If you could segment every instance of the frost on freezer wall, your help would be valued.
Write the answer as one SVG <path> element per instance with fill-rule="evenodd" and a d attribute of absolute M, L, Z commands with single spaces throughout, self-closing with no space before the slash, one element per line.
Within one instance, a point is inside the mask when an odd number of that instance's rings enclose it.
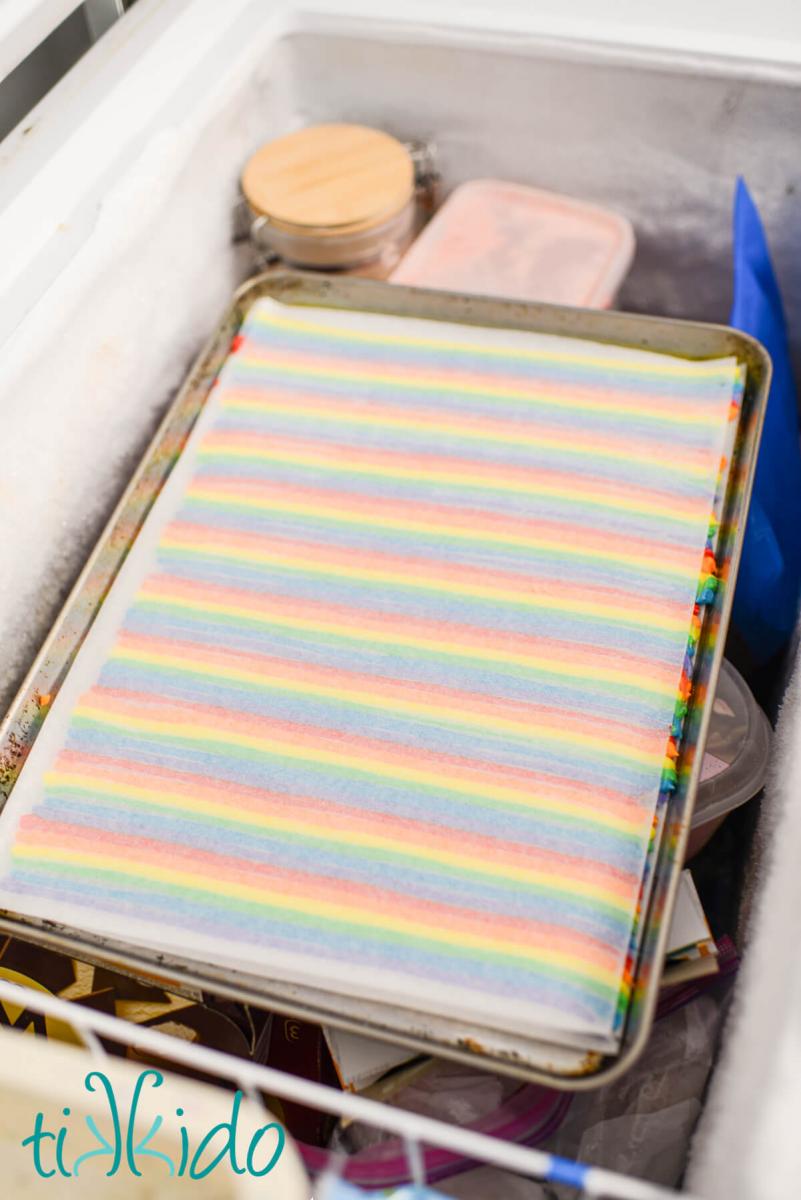
<path fill-rule="evenodd" d="M 233 289 L 252 269 L 242 249 L 231 242 L 239 166 L 260 140 L 287 125 L 280 62 L 253 74 L 244 98 L 241 80 L 210 121 L 192 129 L 166 128 L 156 135 L 125 180 L 106 196 L 92 240 L 35 309 L 4 354 L 0 403 L 3 425 L 0 490 L 0 712 L 5 709 L 133 471 L 166 406 L 229 301 Z"/>

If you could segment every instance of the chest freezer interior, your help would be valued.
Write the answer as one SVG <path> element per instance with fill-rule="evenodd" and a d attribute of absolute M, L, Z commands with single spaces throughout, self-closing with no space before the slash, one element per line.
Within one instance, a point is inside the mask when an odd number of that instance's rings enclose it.
<path fill-rule="evenodd" d="M 496 177 L 576 195 L 624 213 L 634 224 L 639 249 L 617 305 L 627 310 L 724 321 L 730 301 L 730 207 L 735 176 L 745 173 L 763 209 L 775 253 L 791 327 L 801 307 L 801 275 L 794 271 L 799 233 L 798 167 L 782 149 L 801 112 L 799 80 L 789 71 L 574 45 L 344 21 L 302 20 L 277 35 L 252 13 L 193 78 L 184 81 L 105 189 L 90 231 L 3 348 L 4 451 L 0 487 L 27 519 L 21 529 L 6 528 L 8 570 L 0 584 L 0 616 L 4 630 L 0 691 L 8 702 L 49 627 L 168 402 L 237 284 L 253 272 L 252 249 L 237 233 L 238 179 L 244 159 L 264 140 L 316 121 L 346 120 L 382 127 L 402 138 L 428 138 L 437 144 L 444 193 L 469 178 Z"/>
<path fill-rule="evenodd" d="M 630 311 L 724 321 L 730 300 L 730 209 L 735 176 L 748 174 L 767 221 L 791 323 L 801 304 L 801 278 L 795 273 L 799 169 L 777 146 L 801 110 L 801 90 L 793 80 L 772 81 L 731 65 L 626 58 L 607 51 L 420 33 L 300 29 L 277 38 L 257 25 L 228 43 L 229 59 L 217 54 L 213 72 L 185 81 L 170 106 L 133 148 L 87 215 L 75 214 L 83 239 L 33 308 L 21 292 L 13 335 L 5 342 L 3 368 L 4 417 L 3 494 L 27 515 L 24 529 L 5 531 L 13 567 L 0 582 L 0 615 L 6 634 L 0 674 L 0 696 L 9 701 L 166 405 L 237 284 L 254 271 L 250 246 L 237 237 L 238 178 L 245 160 L 264 140 L 313 122 L 334 119 L 372 124 L 404 138 L 432 138 L 438 147 L 444 194 L 466 179 L 492 176 L 561 191 L 619 210 L 635 224 L 638 252 L 617 304 Z"/>

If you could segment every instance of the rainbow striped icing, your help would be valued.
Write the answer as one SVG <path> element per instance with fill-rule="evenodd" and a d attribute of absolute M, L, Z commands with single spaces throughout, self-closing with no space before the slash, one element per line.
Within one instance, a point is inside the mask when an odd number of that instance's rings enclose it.
<path fill-rule="evenodd" d="M 41 733 L 5 814 L 0 899 L 10 907 L 255 972 L 573 1044 L 614 1045 L 626 962 L 739 369 L 733 359 L 699 363 L 570 339 L 262 302 L 252 307 L 182 458 L 146 524 Z"/>

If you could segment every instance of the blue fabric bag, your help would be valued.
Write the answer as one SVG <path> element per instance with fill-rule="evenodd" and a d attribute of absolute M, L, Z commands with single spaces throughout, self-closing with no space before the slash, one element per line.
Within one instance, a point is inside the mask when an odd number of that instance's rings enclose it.
<path fill-rule="evenodd" d="M 785 645 L 795 627 L 801 590 L 801 453 L 796 395 L 792 376 L 783 306 L 760 215 L 744 181 L 738 178 L 734 207 L 734 298 L 729 324 L 761 340 L 772 358 L 773 374 L 734 603 L 733 620 L 756 665 L 762 665 Z"/>

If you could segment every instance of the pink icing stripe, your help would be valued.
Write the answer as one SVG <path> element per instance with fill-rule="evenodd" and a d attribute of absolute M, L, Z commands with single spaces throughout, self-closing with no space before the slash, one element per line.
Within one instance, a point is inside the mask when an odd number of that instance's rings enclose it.
<path fill-rule="evenodd" d="M 560 383 L 536 374 L 536 363 L 532 362 L 530 375 L 514 375 L 505 361 L 502 375 L 482 373 L 476 364 L 460 371 L 452 360 L 445 367 L 406 365 L 396 360 L 387 366 L 345 354 L 330 355 L 307 347 L 299 353 L 273 347 L 263 348 L 255 338 L 246 336 L 238 352 L 239 360 L 249 365 L 262 367 L 269 383 L 271 370 L 297 370 L 309 376 L 316 372 L 323 372 L 332 379 L 343 376 L 371 382 L 383 376 L 414 384 L 422 389 L 439 384 L 477 389 L 523 392 L 524 398 L 534 401 L 541 398 L 567 399 L 597 405 L 599 409 L 617 408 L 639 414 L 645 409 L 669 421 L 674 420 L 679 406 L 692 412 L 697 410 L 696 397 L 677 389 L 668 395 L 655 396 L 653 392 L 595 386 L 584 386 L 574 378 Z"/>
<path fill-rule="evenodd" d="M 487 629 L 459 623 L 372 611 L 341 604 L 232 587 L 210 581 L 204 582 L 202 599 L 225 606 L 248 609 L 258 614 L 293 617 L 309 621 L 334 622 L 353 629 L 381 632 L 389 637 L 395 632 L 431 641 L 433 646 L 454 645 L 558 661 L 567 660 L 590 671 L 604 668 L 630 672 L 633 678 L 649 673 L 650 677 L 674 690 L 676 684 L 675 673 L 670 666 L 654 662 L 630 652 L 535 635 L 524 635 L 511 631 Z M 197 586 L 193 581 L 170 575 L 155 573 L 143 582 L 139 596 L 153 598 L 168 597 L 196 601 L 200 598 Z"/>
<path fill-rule="evenodd" d="M 451 419 L 455 435 L 465 431 L 501 436 L 505 440 L 515 435 L 547 441 L 567 437 L 564 425 L 550 424 L 539 414 L 530 418 L 510 416 L 501 420 L 463 408 L 451 416 L 412 404 L 395 405 L 373 397 L 353 399 L 346 396 L 329 396 L 321 392 L 306 392 L 293 388 L 289 391 L 275 386 L 253 387 L 239 384 L 227 386 L 223 408 L 246 407 L 265 412 L 291 407 L 293 414 L 309 411 L 357 421 L 368 415 L 438 429 Z M 632 435 L 620 436 L 609 430 L 586 431 L 571 425 L 568 435 L 571 445 L 593 451 L 621 456 L 645 457 L 659 462 L 663 456 L 661 438 L 649 439 Z M 708 465 L 708 453 L 699 447 L 687 447 L 685 462 L 697 468 Z M 578 394 L 571 388 L 565 395 Z"/>
<path fill-rule="evenodd" d="M 416 703 L 421 700 L 420 685 L 316 663 L 307 663 L 230 649 L 219 649 L 203 644 L 174 638 L 140 634 L 122 630 L 116 645 L 135 654 L 177 657 L 193 667 L 206 666 L 248 670 L 264 678 L 265 682 L 272 680 L 285 680 L 300 687 L 319 685 L 328 689 L 353 690 L 390 701 Z M 664 748 L 664 737 L 635 724 L 598 716 L 586 717 L 579 713 L 551 706 L 497 697 L 488 698 L 480 694 L 441 685 L 427 684 L 422 698 L 429 704 L 440 709 L 442 718 L 447 720 L 449 713 L 469 712 L 473 715 L 504 719 L 520 723 L 533 722 L 552 726 L 558 730 L 569 729 L 589 735 L 606 737 L 618 744 L 636 747 L 650 747 L 655 753 Z"/>
<path fill-rule="evenodd" d="M 347 464 L 355 470 L 362 466 L 390 472 L 395 469 L 417 473 L 427 472 L 491 483 L 515 482 L 520 487 L 530 487 L 534 478 L 531 468 L 462 456 L 435 454 L 423 451 L 412 453 L 390 449 L 316 440 L 308 437 L 222 430 L 208 433 L 201 443 L 200 454 L 230 450 L 244 450 L 251 454 L 263 454 L 271 459 L 299 455 L 312 457 L 322 463 Z M 580 496 L 592 505 L 593 497 L 623 500 L 631 500 L 632 489 L 603 476 L 593 476 L 589 470 L 570 472 L 539 466 L 535 477 L 546 481 L 552 486 Z M 635 494 L 641 507 L 649 505 L 694 517 L 706 508 L 703 498 L 681 496 L 672 490 L 638 487 Z"/>
<path fill-rule="evenodd" d="M 500 764 L 487 765 L 480 761 L 440 751 L 424 750 L 361 735 L 331 732 L 321 727 L 239 712 L 232 714 L 224 708 L 185 701 L 173 704 L 147 693 L 96 686 L 81 701 L 81 710 L 96 707 L 103 712 L 156 722 L 163 725 L 206 726 L 268 741 L 277 740 L 293 747 L 345 752 L 353 764 L 368 763 L 383 767 L 408 767 L 446 771 L 457 788 L 460 781 L 492 787 L 498 784 L 526 790 L 533 795 L 544 788 L 578 801 L 597 813 L 597 799 L 585 786 L 548 773 Z M 618 805 L 620 815 L 639 822 L 642 817 L 642 805 L 631 797 Z"/>
<path fill-rule="evenodd" d="M 162 540 L 164 547 L 204 548 L 213 551 L 214 547 L 229 548 L 269 559 L 278 558 L 316 566 L 402 574 L 434 583 L 479 587 L 491 586 L 494 592 L 516 595 L 521 592 L 563 601 L 565 594 L 563 581 L 532 573 L 521 573 L 497 569 L 490 572 L 481 568 L 425 558 L 406 557 L 352 547 L 342 548 L 328 544 L 246 532 L 237 532 L 176 519 L 166 528 Z M 669 604 L 662 598 L 636 596 L 624 589 L 584 583 L 581 597 L 589 604 L 619 607 L 644 613 L 652 611 L 661 616 L 683 621 L 686 616 L 683 605 L 675 601 Z"/>
<path fill-rule="evenodd" d="M 102 856 L 102 866 L 109 870 L 116 859 L 142 867 L 153 866 L 172 872 L 188 871 L 219 883 L 245 884 L 258 891 L 277 891 L 282 895 L 315 902 L 322 914 L 337 904 L 418 923 L 420 929 L 477 935 L 491 945 L 496 937 L 526 948 L 572 950 L 585 962 L 613 972 L 617 966 L 617 954 L 602 942 L 576 930 L 527 918 L 496 915 L 490 912 L 457 907 L 391 891 L 385 884 L 373 886 L 331 876 L 323 876 L 251 861 L 173 843 L 79 827 L 29 814 L 20 820 L 18 844 L 37 848 L 51 846 L 89 856 Z"/>
<path fill-rule="evenodd" d="M 190 484 L 186 494 L 190 498 L 212 493 L 215 499 L 223 499 L 229 496 L 258 501 L 265 505 L 285 503 L 323 508 L 332 514 L 393 518 L 431 524 L 440 523 L 446 527 L 474 534 L 487 534 L 562 540 L 569 538 L 571 544 L 591 550 L 607 551 L 609 547 L 608 533 L 553 520 L 515 517 L 474 506 L 468 507 L 410 501 L 402 499 L 366 495 L 341 489 L 310 487 L 265 481 L 232 475 L 203 475 Z M 698 572 L 697 553 L 692 549 L 667 542 L 655 545 L 653 539 L 627 534 L 616 537 L 615 548 L 646 559 L 672 563 Z"/>
<path fill-rule="evenodd" d="M 123 785 L 160 787 L 166 792 L 219 804 L 222 800 L 237 810 L 312 824 L 339 832 L 350 831 L 376 834 L 390 838 L 401 846 L 423 843 L 429 847 L 453 850 L 453 831 L 428 822 L 348 806 L 340 802 L 319 800 L 295 794 L 283 794 L 242 784 L 232 785 L 229 780 L 211 778 L 143 763 L 66 750 L 60 753 L 55 768 L 61 782 L 79 776 L 95 781 L 102 788 L 103 782 Z M 484 860 L 529 869 L 558 870 L 562 877 L 601 882 L 611 891 L 627 896 L 635 881 L 632 875 L 614 867 L 544 849 L 462 830 L 457 848 L 466 855 L 478 855 Z"/>

